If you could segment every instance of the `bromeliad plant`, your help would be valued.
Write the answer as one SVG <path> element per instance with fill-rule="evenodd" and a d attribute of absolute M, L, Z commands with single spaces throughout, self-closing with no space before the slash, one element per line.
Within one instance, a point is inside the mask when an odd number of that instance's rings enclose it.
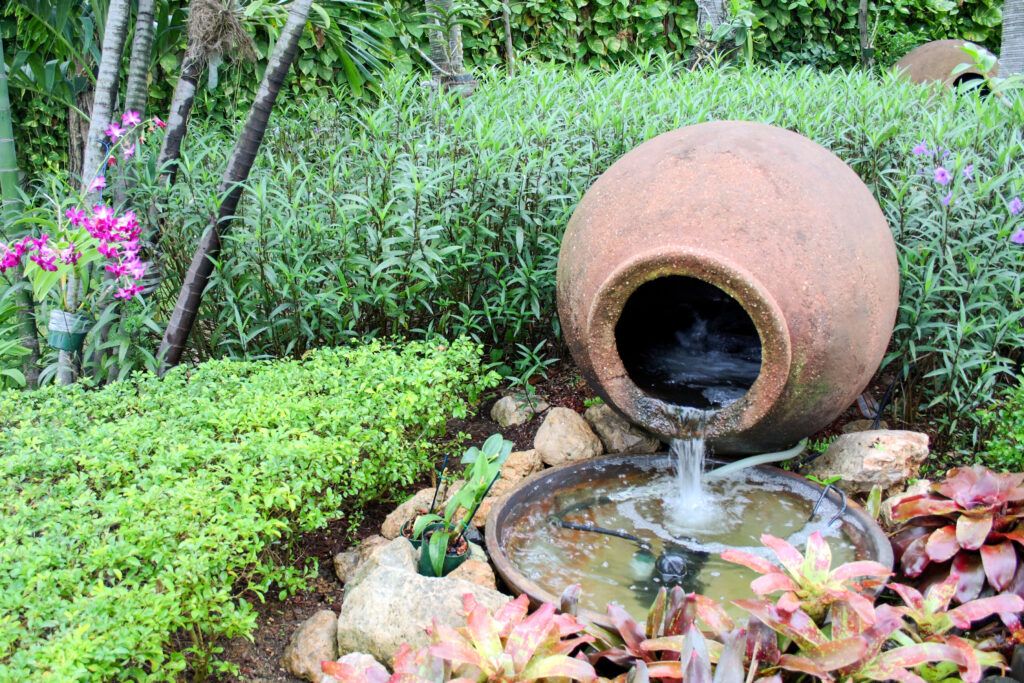
<path fill-rule="evenodd" d="M 418 516 L 413 525 L 413 538 L 422 539 L 420 571 L 428 568 L 435 577 L 444 575 L 446 557 L 454 551 L 458 551 L 465 531 L 486 495 L 500 475 L 502 466 L 511 452 L 514 443 L 504 439 L 499 433 L 488 438 L 480 448 L 470 447 L 460 460 L 466 467 L 464 473 L 465 482 L 459 490 L 446 504 L 443 516 L 435 513 Z"/>
<path fill-rule="evenodd" d="M 780 608 L 789 610 L 802 609 L 816 622 L 821 624 L 831 605 L 840 602 L 845 603 L 867 618 L 873 610 L 873 601 L 870 596 L 892 573 L 878 562 L 864 561 L 847 563 L 833 569 L 831 551 L 821 532 L 814 532 L 808 539 L 805 555 L 786 541 L 768 534 L 761 535 L 761 542 L 773 551 L 782 567 L 764 558 L 744 551 L 728 550 L 721 554 L 723 559 L 749 568 L 763 575 L 751 583 L 752 590 L 760 597 L 781 593 L 779 600 Z"/>
<path fill-rule="evenodd" d="M 1024 474 L 1000 474 L 980 466 L 952 469 L 945 480 L 930 485 L 926 492 L 910 492 L 890 498 L 884 506 L 889 522 L 904 524 L 899 537 L 911 539 L 902 550 L 900 565 L 904 576 L 919 578 L 922 574 L 956 576 L 957 582 L 953 600 L 959 603 L 967 603 L 978 597 L 987 584 L 996 592 L 1024 592 L 1024 565 L 1020 557 L 1024 539 Z M 1011 619 L 1007 625 L 1020 633 L 1019 620 Z"/>

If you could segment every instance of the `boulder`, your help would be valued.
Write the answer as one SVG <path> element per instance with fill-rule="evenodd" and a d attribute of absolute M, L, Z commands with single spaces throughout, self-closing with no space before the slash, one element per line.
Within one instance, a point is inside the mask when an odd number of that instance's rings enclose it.
<path fill-rule="evenodd" d="M 551 409 L 537 433 L 534 443 L 537 452 L 544 463 L 550 466 L 556 466 L 588 459 L 602 454 L 603 448 L 601 441 L 593 432 L 585 419 L 573 410 L 562 407 L 556 407 Z"/>
<path fill-rule="evenodd" d="M 490 412 L 491 419 L 495 421 L 503 428 L 524 424 L 537 415 L 548 409 L 549 404 L 535 396 L 532 400 L 521 394 L 514 394 L 502 397 L 495 403 Z"/>
<path fill-rule="evenodd" d="M 401 645 L 406 643 L 415 649 L 431 643 L 425 629 L 435 621 L 455 627 L 466 624 L 461 600 L 467 592 L 488 609 L 496 610 L 511 598 L 494 590 L 451 576 L 440 578 L 426 577 L 416 574 L 414 550 L 406 539 L 398 538 L 378 550 L 359 568 L 360 580 L 349 583 L 337 626 L 337 645 L 340 652 L 367 652 L 382 662 L 392 664 L 393 656 Z"/>
<path fill-rule="evenodd" d="M 402 525 L 420 513 L 428 510 L 434 497 L 435 488 L 425 488 L 417 492 L 410 498 L 401 504 L 386 517 L 381 528 L 381 535 L 388 540 L 396 538 L 400 535 Z"/>
<path fill-rule="evenodd" d="M 606 452 L 611 453 L 634 454 L 646 454 L 658 452 L 661 448 L 661 443 L 659 439 L 632 424 L 606 404 L 600 404 L 588 408 L 584 415 L 587 422 L 597 434 L 601 441 Z"/>
<path fill-rule="evenodd" d="M 918 432 L 895 430 L 870 430 L 840 435 L 829 447 L 824 454 L 812 462 L 806 473 L 824 479 L 839 475 L 838 485 L 848 493 L 866 494 L 877 484 L 886 496 L 902 490 L 908 480 L 916 477 L 921 465 L 928 455 L 929 436 Z"/>
<path fill-rule="evenodd" d="M 329 610 L 321 610 L 301 624 L 292 636 L 282 656 L 282 664 L 285 669 L 298 678 L 318 683 L 326 678 L 321 669 L 321 662 L 335 660 L 338 652 L 336 647 L 338 622 L 336 614 Z"/>
<path fill-rule="evenodd" d="M 488 562 L 475 559 L 469 559 L 448 575 L 448 578 L 459 579 L 496 591 L 496 578 L 493 570 Z"/>
<path fill-rule="evenodd" d="M 333 561 L 334 570 L 337 577 L 343 584 L 346 583 L 358 566 L 362 559 L 358 550 L 349 550 L 338 553 L 334 556 Z"/>

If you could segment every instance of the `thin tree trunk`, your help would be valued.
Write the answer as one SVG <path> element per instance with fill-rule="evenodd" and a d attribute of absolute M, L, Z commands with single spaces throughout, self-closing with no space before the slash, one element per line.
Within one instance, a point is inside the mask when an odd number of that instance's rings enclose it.
<path fill-rule="evenodd" d="M 155 0 L 139 0 L 138 8 L 128 74 L 125 98 L 125 110 L 136 111 L 144 115 L 148 94 L 148 79 L 153 39 L 154 25 L 154 8 Z"/>
<path fill-rule="evenodd" d="M 511 28 L 511 19 L 509 6 L 507 1 L 502 1 L 502 18 L 504 34 L 505 50 L 505 56 L 509 75 L 514 76 L 515 72 L 515 59 Z"/>
<path fill-rule="evenodd" d="M 873 66 L 874 61 L 872 51 L 869 29 L 869 0 L 859 0 L 858 22 L 861 58 L 861 63 L 864 68 L 869 69 Z"/>
<path fill-rule="evenodd" d="M 714 32 L 726 19 L 726 13 L 723 0 L 697 0 L 698 12 L 697 17 L 699 33 L 703 33 L 705 26 L 710 25 L 711 30 L 709 34 Z"/>
<path fill-rule="evenodd" d="M 19 187 L 20 183 L 15 144 L 2 36 L 0 36 L 0 197 L 2 201 L 0 217 L 6 228 L 1 232 L 7 239 L 13 236 L 6 227 L 13 223 L 21 209 L 22 201 Z M 19 331 L 22 345 L 29 351 L 23 363 L 23 372 L 28 389 L 38 385 L 38 363 L 40 351 L 36 325 L 34 303 L 31 289 L 21 275 L 15 283 L 18 309 Z"/>
<path fill-rule="evenodd" d="M 101 167 L 106 157 L 105 130 L 110 122 L 117 91 L 119 74 L 130 11 L 130 0 L 111 0 L 107 15 L 88 133 L 83 157 L 82 190 L 87 191 L 90 183 Z M 58 384 L 65 385 L 74 382 L 76 374 L 73 355 L 62 350 L 59 355 L 57 378 Z M 65 291 L 65 300 L 69 311 L 76 312 L 79 304 L 79 292 L 80 284 L 75 277 L 69 276 Z M 87 197 L 86 202 L 91 201 L 92 197 Z"/>
<path fill-rule="evenodd" d="M 158 168 L 164 171 L 163 180 L 173 185 L 177 171 L 177 162 L 180 157 L 181 144 L 187 129 L 188 121 L 201 75 L 204 67 L 204 59 L 200 56 L 193 56 L 190 51 L 186 51 L 181 74 L 176 85 L 171 102 L 166 132 L 158 159 Z"/>
<path fill-rule="evenodd" d="M 434 81 L 440 86 L 449 87 L 466 83 L 466 76 L 463 66 L 463 48 L 460 24 L 455 17 L 455 9 L 453 0 L 425 0 L 426 15 L 433 27 L 428 30 L 430 49 L 429 60 Z"/>
<path fill-rule="evenodd" d="M 243 188 L 260 147 L 274 103 L 298 50 L 298 43 L 306 23 L 312 0 L 293 0 L 289 8 L 289 16 L 268 63 L 263 80 L 257 93 L 240 137 L 236 143 L 222 179 L 220 194 L 223 198 L 217 216 L 212 218 L 197 248 L 185 278 L 158 353 L 161 363 L 161 373 L 179 362 L 189 335 L 195 322 L 203 294 L 213 270 L 213 260 L 219 256 L 221 246 L 220 233 L 229 229 L 231 220 L 236 212 Z"/>
<path fill-rule="evenodd" d="M 1007 77 L 1011 75 L 1024 73 L 1024 0 L 1005 0 L 1003 6 L 1002 46 L 999 58 L 1000 68 L 1000 76 Z"/>

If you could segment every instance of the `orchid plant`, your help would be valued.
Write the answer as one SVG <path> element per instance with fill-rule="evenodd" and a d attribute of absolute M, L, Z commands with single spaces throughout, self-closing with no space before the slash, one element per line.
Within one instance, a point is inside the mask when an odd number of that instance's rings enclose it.
<path fill-rule="evenodd" d="M 1019 593 L 1024 590 L 1024 565 L 1019 557 L 1024 543 L 1024 474 L 999 474 L 980 466 L 952 469 L 945 480 L 930 485 L 925 492 L 910 492 L 890 498 L 884 506 L 888 522 L 904 524 L 893 544 L 901 552 L 900 565 L 904 576 L 919 577 L 927 570 L 932 574 L 957 575 L 957 582 L 953 600 L 962 604 L 975 600 L 987 584 L 996 592 L 1009 591 Z M 1010 618 L 1008 626 L 1020 633 L 1019 619 Z"/>
<path fill-rule="evenodd" d="M 869 615 L 873 608 L 873 601 L 869 596 L 892 573 L 880 563 L 870 561 L 850 562 L 833 569 L 831 551 L 821 532 L 814 532 L 808 539 L 805 555 L 785 540 L 767 534 L 761 535 L 761 542 L 773 551 L 782 567 L 762 557 L 738 550 L 727 550 L 721 554 L 723 559 L 749 568 L 763 575 L 751 583 L 752 590 L 760 597 L 781 593 L 779 604 L 784 609 L 802 609 L 816 622 L 822 622 L 830 606 L 838 602 L 844 602 L 861 614 Z"/>
<path fill-rule="evenodd" d="M 36 300 L 42 300 L 59 284 L 61 310 L 73 312 L 66 297 L 66 282 L 73 277 L 81 284 L 82 296 L 77 299 L 86 302 L 91 294 L 100 297 L 112 293 L 116 299 L 128 300 L 142 293 L 141 281 L 148 267 L 140 258 L 141 228 L 136 214 L 132 210 L 119 211 L 103 201 L 91 207 L 85 206 L 87 198 L 102 192 L 107 185 L 105 171 L 113 164 L 126 161 L 134 156 L 138 145 L 145 141 L 146 134 L 166 125 L 161 119 L 154 118 L 144 125 L 138 112 L 128 111 L 106 129 L 107 155 L 102 167 L 96 171 L 83 193 L 66 209 L 59 204 L 52 219 L 31 221 L 47 229 L 38 236 L 29 235 L 8 244 L 0 244 L 0 275 L 19 267 L 32 285 Z M 102 263 L 110 277 L 104 280 L 93 276 L 94 265 Z"/>

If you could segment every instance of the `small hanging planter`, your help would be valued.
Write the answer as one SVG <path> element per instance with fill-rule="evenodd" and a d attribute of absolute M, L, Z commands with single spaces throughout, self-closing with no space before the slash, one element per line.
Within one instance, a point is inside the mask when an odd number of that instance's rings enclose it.
<path fill-rule="evenodd" d="M 468 541 L 460 534 L 455 540 L 455 547 L 448 547 L 441 568 L 440 574 L 436 573 L 432 549 L 429 539 L 433 531 L 443 530 L 444 524 L 437 524 L 427 528 L 424 532 L 420 548 L 420 555 L 418 565 L 418 573 L 424 576 L 433 577 L 446 576 L 460 566 L 469 558 L 470 550 Z"/>
<path fill-rule="evenodd" d="M 48 327 L 48 342 L 51 347 L 71 353 L 80 352 L 86 336 L 95 322 L 87 315 L 58 310 L 51 310 Z"/>

